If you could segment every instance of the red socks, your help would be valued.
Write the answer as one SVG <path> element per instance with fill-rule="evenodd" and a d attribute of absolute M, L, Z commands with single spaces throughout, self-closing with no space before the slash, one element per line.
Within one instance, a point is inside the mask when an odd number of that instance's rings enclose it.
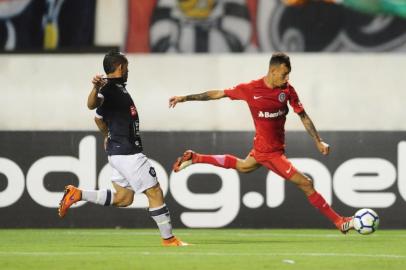
<path fill-rule="evenodd" d="M 236 168 L 237 158 L 234 156 L 226 154 L 227 155 L 207 155 L 199 154 L 195 153 L 193 159 L 193 163 L 202 163 L 211 164 L 215 166 L 226 168 L 231 168 L 235 169 Z"/>
<path fill-rule="evenodd" d="M 315 192 L 309 196 L 308 197 L 309 202 L 316 208 L 325 216 L 335 224 L 341 217 L 341 216 L 336 213 L 325 200 L 318 192 Z"/>
<path fill-rule="evenodd" d="M 226 168 L 231 168 L 236 169 L 237 158 L 234 156 L 226 154 L 227 155 L 207 155 L 199 154 L 195 153 L 193 157 L 193 163 L 202 163 L 211 164 L 215 166 Z M 309 202 L 331 221 L 335 224 L 336 222 L 340 220 L 341 216 L 336 213 L 325 200 L 318 192 L 315 192 L 308 197 Z"/>

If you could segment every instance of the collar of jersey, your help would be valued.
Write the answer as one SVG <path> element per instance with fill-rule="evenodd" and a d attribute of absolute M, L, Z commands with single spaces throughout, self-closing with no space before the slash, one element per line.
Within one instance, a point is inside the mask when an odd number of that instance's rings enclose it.
<path fill-rule="evenodd" d="M 125 82 L 124 78 L 120 77 L 118 78 L 107 78 L 107 79 L 109 83 L 120 84 L 124 86 L 126 85 L 126 80 Z"/>

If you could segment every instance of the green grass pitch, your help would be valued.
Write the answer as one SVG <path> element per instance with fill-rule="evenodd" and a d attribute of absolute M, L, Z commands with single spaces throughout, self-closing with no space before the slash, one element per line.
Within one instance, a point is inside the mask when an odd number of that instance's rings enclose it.
<path fill-rule="evenodd" d="M 261 230 L 247 229 L 179 229 L 174 232 L 183 240 L 195 244 L 187 247 L 161 247 L 157 230 L 146 229 L 3 229 L 0 232 L 0 270 L 17 269 L 59 269 L 81 269 L 85 270 L 102 269 L 172 269 L 181 270 L 204 269 L 229 270 L 248 269 L 252 270 L 263 269 L 299 269 L 303 270 L 328 269 L 347 270 L 351 269 L 364 270 L 406 269 L 406 230 L 381 230 L 372 235 L 364 236 L 352 232 L 348 235 L 342 235 L 335 230 L 321 230 L 265 229 Z"/>

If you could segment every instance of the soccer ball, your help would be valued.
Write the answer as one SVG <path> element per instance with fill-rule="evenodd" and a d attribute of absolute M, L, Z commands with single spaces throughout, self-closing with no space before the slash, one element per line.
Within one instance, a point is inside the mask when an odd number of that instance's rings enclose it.
<path fill-rule="evenodd" d="M 379 217 L 376 212 L 370 209 L 360 209 L 355 213 L 354 218 L 354 229 L 359 233 L 365 235 L 373 233 L 378 228 L 379 222 Z"/>

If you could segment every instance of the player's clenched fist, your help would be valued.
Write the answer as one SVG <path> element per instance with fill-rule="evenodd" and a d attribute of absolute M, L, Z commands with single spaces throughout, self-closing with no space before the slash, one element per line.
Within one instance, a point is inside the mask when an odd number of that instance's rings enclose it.
<path fill-rule="evenodd" d="M 326 143 L 322 141 L 318 142 L 317 143 L 317 147 L 320 152 L 324 155 L 328 155 L 330 151 L 330 147 L 329 144 Z"/>
<path fill-rule="evenodd" d="M 186 101 L 186 97 L 182 96 L 174 96 L 169 99 L 169 108 L 173 108 L 175 107 L 177 103 Z"/>

